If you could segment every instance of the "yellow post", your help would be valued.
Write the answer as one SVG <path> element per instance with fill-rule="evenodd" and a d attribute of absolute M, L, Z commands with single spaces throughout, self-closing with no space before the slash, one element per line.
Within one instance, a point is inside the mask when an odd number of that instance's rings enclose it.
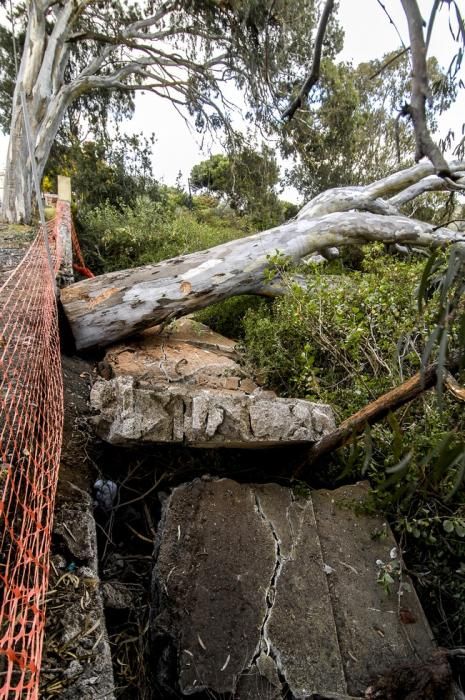
<path fill-rule="evenodd" d="M 72 229 L 71 214 L 71 180 L 69 177 L 58 175 L 58 197 L 56 213 L 58 221 L 57 230 L 62 258 L 60 268 L 58 275 L 58 286 L 61 288 L 74 282 L 73 267 Z"/>
<path fill-rule="evenodd" d="M 66 176 L 58 175 L 58 200 L 65 201 L 71 203 L 71 178 Z"/>

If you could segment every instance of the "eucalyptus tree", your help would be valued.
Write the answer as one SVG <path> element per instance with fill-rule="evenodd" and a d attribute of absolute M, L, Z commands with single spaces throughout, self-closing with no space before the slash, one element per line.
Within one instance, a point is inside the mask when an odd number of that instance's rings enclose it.
<path fill-rule="evenodd" d="M 382 177 L 402 166 L 412 165 L 415 148 L 415 135 L 410 125 L 399 118 L 400 109 L 409 99 L 411 75 L 409 55 L 407 51 L 394 51 L 379 59 L 361 64 L 355 68 L 348 64 L 323 59 L 319 82 L 303 105 L 295 113 L 294 117 L 283 128 L 281 143 L 282 154 L 291 161 L 286 176 L 288 184 L 292 185 L 306 198 L 314 196 L 328 188 L 344 185 L 361 185 Z M 428 60 L 431 96 L 428 112 L 428 124 L 432 133 L 436 131 L 440 114 L 449 107 L 456 94 L 456 86 L 440 68 L 435 58 Z"/>
<path fill-rule="evenodd" d="M 258 149 L 240 139 L 237 145 L 230 155 L 216 154 L 194 166 L 190 174 L 190 184 L 193 190 L 205 190 L 225 199 L 232 209 L 241 214 L 248 214 L 254 225 L 259 229 L 267 228 L 282 221 L 284 208 L 278 197 L 276 189 L 280 176 L 279 169 L 273 149 L 264 144 Z"/>
<path fill-rule="evenodd" d="M 110 344 L 145 328 L 169 321 L 235 295 L 245 294 L 274 295 L 283 293 L 283 285 L 274 278 L 274 270 L 279 270 L 325 248 L 376 242 L 387 244 L 404 244 L 434 249 L 446 247 L 453 243 L 463 244 L 463 233 L 444 227 L 439 227 L 405 216 L 401 208 L 426 192 L 442 191 L 449 186 L 446 179 L 434 174 L 434 166 L 427 161 L 364 186 L 335 188 L 319 194 L 305 205 L 293 220 L 268 230 L 205 250 L 137 268 L 112 272 L 71 285 L 61 291 L 61 300 L 79 350 Z M 448 163 L 448 168 L 458 184 L 465 186 L 465 162 Z"/>
<path fill-rule="evenodd" d="M 34 150 L 39 176 L 43 173 L 52 145 L 66 114 L 73 119 L 72 106 L 98 93 L 101 97 L 114 90 L 132 96 L 136 90 L 150 91 L 169 100 L 178 108 L 187 108 L 199 129 L 228 125 L 230 105 L 222 92 L 226 82 L 231 79 L 241 88 L 254 114 L 261 120 L 267 119 L 278 94 L 301 75 L 305 64 L 318 4 L 315 0 L 262 0 L 142 0 L 135 2 L 120 0 L 18 0 L 13 6 L 21 52 L 13 96 L 9 129 L 10 139 L 6 166 L 3 214 L 7 220 L 29 220 L 31 213 L 31 170 L 24 129 L 23 106 L 25 100 L 30 120 Z M 340 40 L 334 29 L 326 44 L 328 50 Z M 8 110 L 3 95 L 0 105 L 5 116 Z M 5 72 L 9 67 L 2 68 L 5 87 Z"/>

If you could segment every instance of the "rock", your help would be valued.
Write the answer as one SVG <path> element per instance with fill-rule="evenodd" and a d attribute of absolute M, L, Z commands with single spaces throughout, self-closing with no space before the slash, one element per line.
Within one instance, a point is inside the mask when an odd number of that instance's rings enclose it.
<path fill-rule="evenodd" d="M 159 384 L 181 383 L 207 388 L 233 390 L 238 388 L 240 382 L 247 380 L 245 391 L 252 392 L 257 386 L 239 364 L 239 357 L 235 348 L 235 342 L 212 331 L 206 326 L 191 319 L 185 318 L 172 323 L 162 332 L 157 328 L 146 331 L 137 338 L 131 340 L 131 345 L 118 345 L 110 348 L 100 366 L 100 375 L 107 379 L 116 376 L 129 376 Z"/>
<path fill-rule="evenodd" d="M 86 561 L 96 573 L 98 569 L 98 558 L 95 521 L 93 515 L 92 498 L 86 494 L 82 494 L 82 498 L 80 503 L 58 503 L 55 512 L 54 530 L 55 534 L 63 538 L 67 548 L 74 559 L 78 561 Z"/>
<path fill-rule="evenodd" d="M 99 436 L 112 444 L 120 445 L 142 443 L 185 443 L 198 447 L 265 447 L 290 443 L 313 443 L 336 427 L 331 407 L 298 399 L 278 399 L 273 393 L 257 391 L 252 394 L 236 391 L 201 389 L 184 384 L 167 384 L 160 386 L 141 385 L 131 376 L 118 376 L 107 381 L 100 379 L 94 385 L 91 392 L 91 405 L 96 414 L 92 421 Z"/>
<path fill-rule="evenodd" d="M 101 591 L 105 608 L 120 610 L 125 610 L 130 609 L 137 604 L 140 604 L 140 591 L 138 595 L 129 587 L 122 582 L 116 581 L 106 581 L 101 584 Z"/>
<path fill-rule="evenodd" d="M 393 663 L 409 663 L 429 656 L 433 645 L 427 625 L 414 593 L 405 601 L 416 621 L 406 631 L 397 616 L 398 590 L 386 594 L 377 581 L 377 559 L 391 550 L 394 542 L 388 529 L 384 540 L 371 539 L 372 528 L 383 524 L 379 518 L 358 515 L 346 505 L 349 499 L 366 497 L 365 485 L 302 496 L 275 484 L 240 484 L 232 480 L 202 478 L 174 489 L 166 501 L 158 533 L 153 581 L 154 616 L 151 624 L 154 637 L 153 663 L 158 682 L 166 696 L 185 696 L 203 692 L 212 698 L 224 694 L 236 699 L 307 697 L 348 698 L 350 693 L 360 696 L 374 675 Z"/>

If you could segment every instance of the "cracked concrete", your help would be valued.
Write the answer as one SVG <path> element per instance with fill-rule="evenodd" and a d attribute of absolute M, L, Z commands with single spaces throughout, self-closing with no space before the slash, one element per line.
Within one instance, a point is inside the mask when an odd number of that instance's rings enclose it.
<path fill-rule="evenodd" d="M 333 412 L 329 406 L 296 399 L 280 399 L 274 392 L 261 390 L 239 363 L 234 342 L 213 332 L 209 328 L 190 319 L 177 322 L 161 333 L 147 331 L 130 345 L 116 346 L 108 350 L 100 369 L 103 378 L 96 382 L 91 393 L 91 403 L 95 413 L 93 422 L 100 437 L 113 444 L 164 443 L 184 443 L 198 447 L 267 447 L 281 444 L 314 442 L 335 428 Z"/>
<path fill-rule="evenodd" d="M 299 399 L 283 399 L 257 389 L 251 395 L 241 391 L 202 389 L 185 384 L 164 384 L 150 385 L 140 383 L 131 376 L 121 376 L 108 380 L 98 380 L 91 390 L 91 406 L 96 414 L 92 421 L 99 436 L 111 444 L 120 445 L 131 445 L 143 443 L 184 443 L 197 447 L 240 447 L 244 448 L 265 447 L 291 443 L 313 443 L 335 428 L 333 410 L 328 406 Z"/>
<path fill-rule="evenodd" d="M 313 697 L 349 698 L 348 692 L 360 697 L 373 675 L 395 660 L 408 663 L 429 655 L 432 645 L 428 629 L 415 596 L 405 602 L 415 614 L 416 624 L 409 626 L 409 644 L 398 620 L 389 611 L 397 602 L 396 592 L 387 597 L 377 582 L 376 560 L 392 545 L 392 534 L 381 543 L 370 538 L 372 525 L 380 525 L 379 518 L 359 518 L 347 506 L 340 512 L 340 506 L 351 494 L 359 500 L 367 490 L 363 485 L 331 493 L 315 492 L 312 497 L 293 494 L 292 490 L 273 484 L 240 484 L 229 479 L 202 478 L 174 489 L 166 503 L 159 531 L 153 582 L 155 609 L 152 626 L 155 641 L 153 654 L 156 673 L 162 688 L 182 696 L 205 692 L 212 698 L 227 694 L 237 699 L 267 698 L 271 700 Z M 339 565 L 339 537 L 349 567 Z M 373 627 L 373 607 L 381 627 Z M 358 567 L 363 574 L 360 578 L 353 573 Z"/>

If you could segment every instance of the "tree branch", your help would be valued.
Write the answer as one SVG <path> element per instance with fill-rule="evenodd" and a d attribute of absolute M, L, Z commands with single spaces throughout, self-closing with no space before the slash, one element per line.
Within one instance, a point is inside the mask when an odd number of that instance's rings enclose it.
<path fill-rule="evenodd" d="M 336 212 L 348 211 L 354 209 L 378 214 L 393 215 L 398 214 L 398 206 L 403 203 L 402 196 L 403 191 L 410 187 L 415 185 L 434 172 L 433 164 L 425 162 L 392 174 L 366 186 L 357 186 L 336 188 L 330 189 L 316 196 L 302 208 L 296 218 L 312 218 Z M 465 171 L 465 161 L 452 161 L 448 167 L 452 173 Z M 415 193 L 411 192 L 406 201 L 422 194 L 424 190 L 418 188 Z M 392 197 L 388 202 L 384 199 L 388 197 Z M 447 187 L 446 180 L 443 188 Z M 401 192 L 395 197 L 391 196 Z"/>
<path fill-rule="evenodd" d="M 327 0 L 322 13 L 317 32 L 311 69 L 309 75 L 305 81 L 298 95 L 286 110 L 282 114 L 282 120 L 291 120 L 295 113 L 302 105 L 304 101 L 308 96 L 310 91 L 319 79 L 320 75 L 321 56 L 323 43 L 328 21 L 334 6 L 334 0 Z"/>
<path fill-rule="evenodd" d="M 439 176 L 452 177 L 448 165 L 440 150 L 431 137 L 427 124 L 426 113 L 426 100 L 429 95 L 428 78 L 426 58 L 426 48 L 423 31 L 423 20 L 416 0 L 401 0 L 407 20 L 409 32 L 412 58 L 412 87 L 410 104 L 404 106 L 404 112 L 410 115 L 414 126 L 416 145 L 415 161 L 419 162 L 423 156 L 429 158 Z"/>
<path fill-rule="evenodd" d="M 452 191 L 453 188 L 449 185 L 447 178 L 442 178 L 435 175 L 430 175 L 417 183 L 409 187 L 396 195 L 389 200 L 392 205 L 399 207 L 427 192 L 438 191 Z M 465 171 L 461 172 L 456 172 L 455 177 L 454 186 L 459 185 L 465 185 Z"/>
<path fill-rule="evenodd" d="M 180 317 L 232 296 L 243 294 L 263 294 L 270 265 L 269 256 L 278 253 L 292 262 L 298 262 L 304 257 L 324 248 L 377 241 L 388 244 L 405 243 L 428 247 L 443 247 L 453 242 L 463 241 L 465 235 L 445 228 L 435 229 L 430 225 L 401 216 L 389 216 L 352 212 L 331 213 L 315 219 L 298 219 L 269 230 L 244 238 L 228 242 L 210 249 L 134 269 L 105 274 L 93 279 L 71 285 L 62 291 L 61 300 L 72 329 L 78 349 L 107 345 L 142 329 Z"/>
<path fill-rule="evenodd" d="M 403 56 L 410 50 L 410 46 L 404 48 L 397 53 L 380 66 L 374 73 L 369 76 L 369 79 L 372 80 L 382 73 L 386 69 L 393 63 Z"/>
<path fill-rule="evenodd" d="M 309 466 L 325 455 L 335 451 L 349 442 L 353 437 L 362 433 L 368 425 L 372 425 L 380 421 L 387 415 L 413 400 L 436 384 L 438 364 L 434 363 L 429 365 L 423 370 L 393 389 L 384 394 L 371 403 L 365 406 L 346 420 L 335 430 L 321 439 L 311 447 L 304 462 L 294 472 L 294 478 L 299 478 Z M 448 364 L 449 370 L 457 369 L 461 358 L 457 355 L 451 358 Z"/>

